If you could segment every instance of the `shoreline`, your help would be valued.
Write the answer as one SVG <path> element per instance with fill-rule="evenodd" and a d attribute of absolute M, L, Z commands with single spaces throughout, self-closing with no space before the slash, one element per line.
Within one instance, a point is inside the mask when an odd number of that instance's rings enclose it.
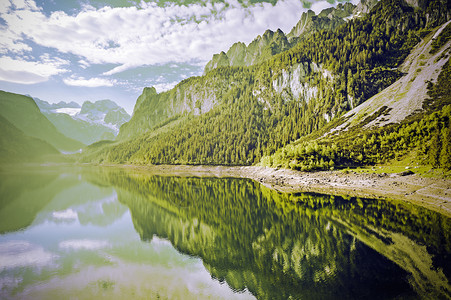
<path fill-rule="evenodd" d="M 18 169 L 33 167 L 41 167 L 45 166 L 52 167 L 83 167 L 88 166 L 92 167 L 119 168 L 138 171 L 149 175 L 195 177 L 224 177 L 247 178 L 255 181 L 271 189 L 284 193 L 300 193 L 304 192 L 324 194 L 339 196 L 347 196 L 400 202 L 417 205 L 435 211 L 451 219 L 451 179 L 447 179 L 435 177 L 424 177 L 418 174 L 401 175 L 401 173 L 358 173 L 351 170 L 347 172 L 341 170 L 309 172 L 304 172 L 285 169 L 276 169 L 267 167 L 249 166 L 167 165 L 138 165 L 116 164 L 77 164 L 51 163 L 49 164 L 27 164 Z M 0 166 L 0 170 L 4 171 L 4 166 Z"/>
<path fill-rule="evenodd" d="M 258 182 L 269 188 L 285 193 L 308 192 L 341 196 L 347 196 L 387 200 L 394 200 L 417 205 L 437 212 L 451 218 L 451 179 L 427 178 L 416 174 L 402 175 L 398 173 L 386 174 L 364 173 L 333 171 L 303 172 L 285 169 L 275 169 L 266 167 L 248 166 L 199 166 L 177 165 L 157 165 L 151 166 L 129 165 L 99 165 L 106 167 L 118 167 L 143 171 L 157 175 L 162 175 L 212 177 L 229 177 L 248 178 Z"/>

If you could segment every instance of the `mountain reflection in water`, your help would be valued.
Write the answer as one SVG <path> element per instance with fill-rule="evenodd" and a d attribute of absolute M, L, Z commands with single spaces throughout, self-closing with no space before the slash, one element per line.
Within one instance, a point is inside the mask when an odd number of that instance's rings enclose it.
<path fill-rule="evenodd" d="M 100 168 L 46 169 L 16 174 L 2 173 L 0 185 L 0 295 L 10 298 L 61 296 L 120 298 L 125 296 L 180 299 L 189 298 L 334 299 L 448 298 L 451 294 L 450 284 L 451 222 L 448 218 L 426 209 L 403 203 L 312 194 L 281 194 L 248 179 L 164 176 L 132 170 Z"/>

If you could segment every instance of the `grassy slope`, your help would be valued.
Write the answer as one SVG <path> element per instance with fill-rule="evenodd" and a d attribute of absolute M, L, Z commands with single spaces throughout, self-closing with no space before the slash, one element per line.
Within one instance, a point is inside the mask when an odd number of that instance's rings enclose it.
<path fill-rule="evenodd" d="M 26 96 L 0 91 L 0 115 L 2 116 L 26 135 L 40 139 L 47 142 L 57 149 L 65 151 L 75 151 L 83 147 L 84 144 L 69 138 L 59 132 L 56 128 L 40 111 L 33 99 Z"/>
<path fill-rule="evenodd" d="M 389 87 L 369 99 L 343 116 L 348 120 L 332 131 L 339 131 L 347 127 L 357 126 L 360 127 L 364 120 L 372 115 L 376 115 L 381 107 L 387 106 L 387 113 L 377 116 L 364 127 L 369 128 L 376 125 L 380 127 L 387 124 L 400 122 L 416 111 L 421 110 L 424 101 L 427 97 L 427 82 L 437 82 L 438 72 L 449 59 L 443 54 L 449 51 L 451 44 L 451 40 L 444 44 L 440 49 L 434 53 L 430 53 L 436 36 L 440 34 L 451 22 L 451 20 L 437 28 L 422 40 L 413 50 L 401 66 L 400 71 L 406 74 Z"/>
<path fill-rule="evenodd" d="M 115 137 L 113 129 L 97 124 L 88 123 L 88 122 L 80 120 L 76 120 L 66 114 L 62 113 L 45 113 L 46 118 L 55 125 L 58 130 L 66 136 L 78 141 L 87 145 L 91 144 L 102 139 L 114 139 Z"/>
<path fill-rule="evenodd" d="M 58 151 L 52 146 L 46 142 L 36 138 L 25 135 L 22 131 L 18 129 L 6 119 L 0 115 L 0 163 L 26 162 L 39 160 L 42 156 L 58 154 Z"/>

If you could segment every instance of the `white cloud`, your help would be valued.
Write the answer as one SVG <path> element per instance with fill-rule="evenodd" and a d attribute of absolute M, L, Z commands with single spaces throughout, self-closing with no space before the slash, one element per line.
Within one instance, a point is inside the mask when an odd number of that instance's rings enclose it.
<path fill-rule="evenodd" d="M 11 0 L 12 5 L 17 9 L 24 9 L 35 10 L 39 10 L 34 0 Z"/>
<path fill-rule="evenodd" d="M 160 83 L 152 85 L 156 90 L 159 93 L 170 90 L 171 89 L 180 82 L 176 81 L 173 81 L 175 82 L 165 83 Z"/>
<path fill-rule="evenodd" d="M 107 247 L 109 245 L 107 241 L 99 240 L 82 239 L 78 240 L 69 240 L 63 241 L 59 243 L 59 247 L 64 249 L 75 250 L 95 250 Z"/>
<path fill-rule="evenodd" d="M 46 251 L 39 245 L 33 244 L 27 241 L 9 241 L 0 243 L 0 271 L 20 267 L 38 267 L 47 265 L 53 261 L 56 257 L 56 255 Z"/>
<path fill-rule="evenodd" d="M 323 10 L 332 6 L 334 6 L 335 7 L 337 3 L 335 2 L 333 5 L 326 1 L 317 1 L 319 2 L 315 2 L 312 4 L 310 9 L 316 13 L 314 14 L 318 14 Z"/>
<path fill-rule="evenodd" d="M 90 65 L 88 62 L 82 59 L 83 60 L 79 60 L 78 62 L 81 68 L 85 69 L 89 67 Z"/>
<path fill-rule="evenodd" d="M 78 215 L 77 212 L 76 212 L 71 209 L 66 209 L 68 210 L 60 211 L 54 211 L 52 214 L 53 217 L 57 219 L 68 220 L 76 220 L 78 219 Z"/>
<path fill-rule="evenodd" d="M 50 58 L 47 54 L 40 57 L 42 61 L 28 61 L 21 59 L 15 59 L 5 56 L 0 58 L 0 80 L 17 83 L 28 84 L 40 83 L 48 80 L 51 76 L 67 72 L 67 70 L 62 67 L 70 63 L 69 62 L 58 58 Z"/>
<path fill-rule="evenodd" d="M 28 45 L 21 41 L 17 39 L 17 34 L 14 33 L 10 31 L 6 31 L 4 32 L 0 32 L 0 54 L 6 54 L 9 52 L 11 52 L 19 54 L 23 54 L 24 52 L 28 52 L 32 50 L 32 48 Z"/>
<path fill-rule="evenodd" d="M 54 12 L 48 17 L 36 8 L 33 1 L 26 0 L 23 5 L 15 4 L 25 9 L 16 10 L 2 15 L 8 26 L 5 33 L 9 38 L 0 40 L 0 53 L 29 51 L 25 43 L 29 40 L 42 46 L 54 48 L 63 53 L 72 53 L 88 64 L 99 64 L 108 63 L 119 65 L 103 74 L 111 75 L 133 67 L 176 62 L 206 62 L 217 52 L 228 49 L 234 42 L 241 41 L 248 43 L 259 34 L 263 33 L 268 28 L 274 30 L 280 28 L 286 33 L 296 24 L 303 10 L 300 0 L 279 0 L 275 6 L 267 3 L 257 4 L 244 8 L 235 0 L 228 1 L 228 6 L 221 4 L 193 4 L 182 6 L 174 4 L 164 7 L 159 7 L 154 3 L 141 2 L 140 7 L 106 7 L 97 9 L 86 5 L 77 15 L 68 15 L 63 12 Z"/>
<path fill-rule="evenodd" d="M 0 14 L 7 13 L 11 5 L 9 1 L 0 1 Z"/>
<path fill-rule="evenodd" d="M 110 87 L 116 84 L 116 80 L 112 80 L 101 78 L 94 78 L 86 79 L 82 77 L 77 77 L 79 78 L 73 77 L 69 77 L 71 78 L 67 78 L 63 79 L 63 82 L 67 85 L 73 86 L 94 87 Z"/>

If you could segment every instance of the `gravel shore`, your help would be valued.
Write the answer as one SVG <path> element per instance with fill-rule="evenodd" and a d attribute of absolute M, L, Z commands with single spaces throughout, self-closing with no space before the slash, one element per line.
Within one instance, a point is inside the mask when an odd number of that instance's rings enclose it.
<path fill-rule="evenodd" d="M 404 201 L 425 207 L 451 217 L 451 179 L 427 178 L 408 172 L 393 174 L 373 174 L 337 171 L 302 172 L 284 169 L 276 169 L 264 167 L 248 166 L 239 167 L 207 166 L 162 165 L 154 166 L 123 165 L 120 167 L 136 169 L 154 174 L 165 175 L 211 177 L 232 177 L 249 178 L 277 191 L 290 193 L 299 192 L 312 192 L 335 195 L 346 195 L 358 197 Z"/>

